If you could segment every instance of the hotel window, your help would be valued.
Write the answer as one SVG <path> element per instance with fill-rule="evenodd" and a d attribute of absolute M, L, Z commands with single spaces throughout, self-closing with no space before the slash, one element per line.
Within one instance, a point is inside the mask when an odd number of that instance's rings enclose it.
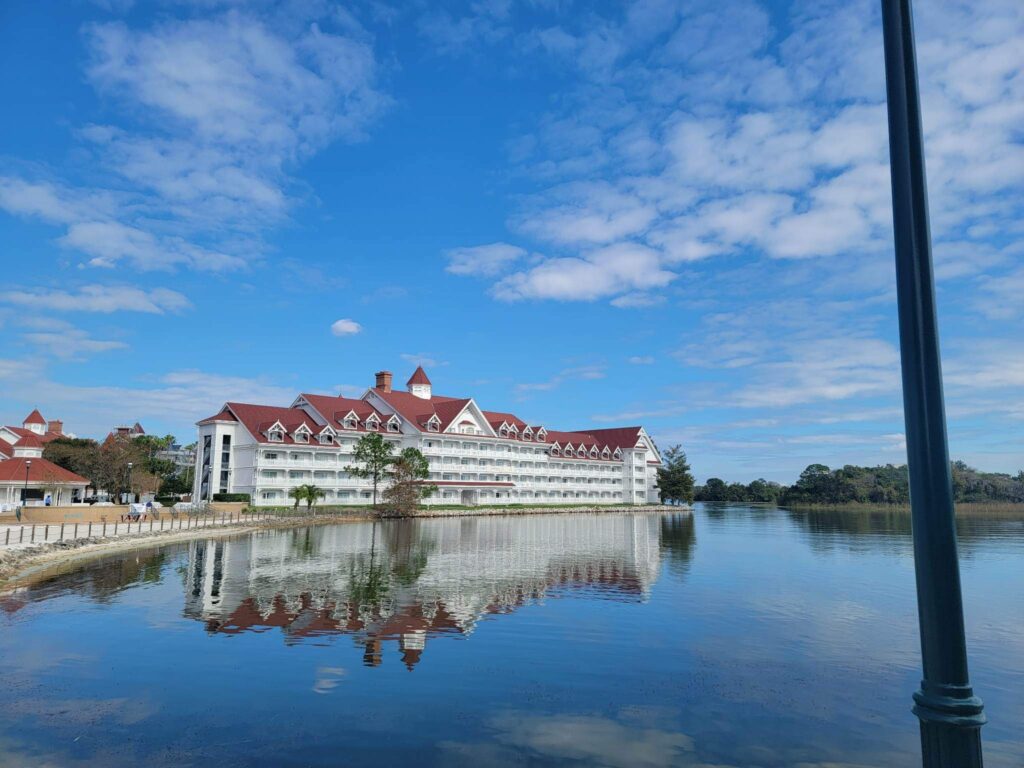
<path fill-rule="evenodd" d="M 390 420 L 387 425 L 388 431 L 393 432 L 399 432 L 399 426 L 398 422 L 394 420 Z"/>
<path fill-rule="evenodd" d="M 367 430 L 376 431 L 379 426 L 379 422 L 375 420 L 368 420 L 365 424 Z"/>
<path fill-rule="evenodd" d="M 309 434 L 306 432 L 297 432 L 293 434 L 293 438 L 296 443 L 308 443 L 309 439 Z"/>
<path fill-rule="evenodd" d="M 321 434 L 319 439 L 321 444 L 328 445 L 333 445 L 334 441 L 333 435 L 329 434 Z"/>
<path fill-rule="evenodd" d="M 283 432 L 275 430 L 268 433 L 268 440 L 272 442 L 283 442 Z"/>
<path fill-rule="evenodd" d="M 275 460 L 278 458 L 278 454 L 275 452 L 264 452 L 264 458 L 268 460 Z"/>

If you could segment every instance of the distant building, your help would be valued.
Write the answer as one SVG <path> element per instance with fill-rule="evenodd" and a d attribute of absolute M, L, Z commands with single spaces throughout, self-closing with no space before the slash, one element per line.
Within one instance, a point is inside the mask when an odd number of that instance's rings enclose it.
<path fill-rule="evenodd" d="M 180 473 L 192 467 L 195 462 L 195 449 L 191 446 L 185 446 L 173 441 L 169 446 L 156 452 L 155 458 L 167 461 L 174 462 L 176 469 L 176 473 Z M 136 421 L 133 425 L 123 425 L 115 426 L 108 435 L 107 440 L 124 437 L 132 439 L 148 435 L 140 422 Z"/>
<path fill-rule="evenodd" d="M 44 501 L 48 495 L 52 504 L 56 505 L 81 499 L 90 481 L 43 458 L 45 444 L 60 437 L 71 437 L 63 432 L 63 424 L 60 420 L 46 421 L 36 408 L 26 417 L 21 426 L 0 426 L 0 503 L 7 506 L 29 501 Z"/>
<path fill-rule="evenodd" d="M 371 498 L 371 484 L 346 473 L 356 441 L 367 433 L 378 432 L 398 450 L 411 446 L 420 450 L 430 463 L 430 483 L 439 489 L 425 504 L 489 504 L 530 503 L 643 504 L 657 501 L 656 474 L 662 458 L 643 426 L 558 432 L 510 413 L 482 410 L 473 399 L 433 395 L 431 382 L 421 367 L 415 370 L 405 392 L 393 390 L 391 372 L 376 373 L 376 382 L 359 399 L 302 393 L 287 407 L 228 402 L 217 413 L 199 422 L 193 499 L 206 500 L 218 492 L 249 493 L 255 505 L 288 505 L 288 489 L 311 482 L 325 490 L 328 504 L 366 504 Z"/>
<path fill-rule="evenodd" d="M 146 435 L 146 432 L 139 422 L 135 422 L 132 426 L 124 425 L 115 426 L 107 437 L 125 437 L 134 438 Z"/>

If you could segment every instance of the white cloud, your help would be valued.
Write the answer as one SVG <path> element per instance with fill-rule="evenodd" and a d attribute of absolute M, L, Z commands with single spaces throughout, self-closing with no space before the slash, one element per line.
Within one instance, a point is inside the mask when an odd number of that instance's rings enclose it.
<path fill-rule="evenodd" d="M 603 379 L 606 375 L 605 365 L 584 365 L 563 369 L 546 381 L 533 383 L 521 383 L 516 385 L 516 390 L 520 393 L 544 391 L 551 391 L 569 381 L 589 381 Z"/>
<path fill-rule="evenodd" d="M 640 308 L 656 306 L 664 303 L 665 299 L 663 296 L 642 292 L 633 292 L 611 299 L 610 305 L 620 308 Z"/>
<path fill-rule="evenodd" d="M 77 187 L 47 179 L 8 175 L 0 179 L 0 206 L 15 215 L 37 218 L 65 229 L 59 244 L 85 255 L 87 266 L 111 268 L 125 262 L 138 269 L 190 268 L 207 271 L 241 269 L 264 249 L 259 233 L 285 219 L 293 203 L 291 171 L 334 140 L 358 141 L 391 101 L 377 86 L 378 69 L 371 39 L 347 13 L 295 17 L 291 6 L 288 13 L 271 11 L 261 17 L 239 10 L 175 20 L 163 19 L 145 28 L 118 22 L 86 25 L 83 34 L 88 57 L 86 76 L 93 86 L 132 119 L 132 130 L 112 125 L 83 125 L 78 134 L 99 170 L 107 173 L 110 189 Z"/>
<path fill-rule="evenodd" d="M 629 363 L 633 365 L 652 365 L 655 361 L 654 356 L 648 355 L 643 355 L 641 356 L 630 356 L 627 361 Z"/>
<path fill-rule="evenodd" d="M 60 311 L 106 313 L 125 311 L 159 314 L 182 311 L 193 306 L 184 295 L 176 291 L 160 288 L 148 290 L 127 286 L 109 286 L 94 284 L 84 286 L 73 292 L 68 291 L 43 289 L 27 291 L 10 291 L 0 292 L 0 302 L 36 309 L 48 309 Z"/>
<path fill-rule="evenodd" d="M 495 285 L 494 295 L 505 302 L 527 299 L 550 299 L 587 301 L 634 291 L 663 287 L 677 277 L 674 273 L 662 268 L 660 254 L 653 249 L 637 244 L 623 243 L 592 251 L 582 258 L 554 258 L 546 260 L 527 271 L 510 274 Z"/>
<path fill-rule="evenodd" d="M 421 353 L 403 353 L 399 355 L 401 359 L 412 365 L 419 366 L 426 368 L 434 368 L 448 365 L 448 362 L 442 360 L 431 353 L 419 352 Z"/>
<path fill-rule="evenodd" d="M 483 245 L 450 249 L 444 253 L 449 262 L 446 271 L 458 275 L 494 276 L 504 271 L 515 262 L 523 258 L 526 254 L 525 250 L 516 246 L 500 242 Z"/>
<path fill-rule="evenodd" d="M 129 345 L 125 342 L 113 340 L 101 340 L 92 338 L 88 332 L 77 328 L 69 327 L 55 331 L 36 331 L 23 334 L 22 338 L 28 343 L 53 356 L 66 360 L 83 360 L 95 353 L 99 353 L 122 349 L 127 349 Z"/>
<path fill-rule="evenodd" d="M 341 337 L 355 335 L 361 333 L 363 328 L 359 323 L 351 319 L 345 318 L 335 321 L 331 326 L 331 331 L 333 335 Z"/>

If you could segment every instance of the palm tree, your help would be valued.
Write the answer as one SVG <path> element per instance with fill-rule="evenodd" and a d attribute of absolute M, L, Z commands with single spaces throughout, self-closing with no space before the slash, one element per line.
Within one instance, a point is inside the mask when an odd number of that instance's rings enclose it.
<path fill-rule="evenodd" d="M 294 508 L 297 509 L 301 500 L 307 500 L 306 491 L 307 486 L 303 485 L 292 488 L 288 491 L 288 497 L 294 499 Z"/>
<path fill-rule="evenodd" d="M 326 491 L 313 484 L 308 484 L 301 487 L 305 489 L 305 497 L 308 507 L 313 507 L 318 499 L 322 499 L 326 497 Z"/>

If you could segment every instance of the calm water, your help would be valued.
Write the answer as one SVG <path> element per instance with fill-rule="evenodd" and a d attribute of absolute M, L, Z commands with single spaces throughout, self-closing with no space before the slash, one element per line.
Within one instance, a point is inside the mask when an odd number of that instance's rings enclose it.
<path fill-rule="evenodd" d="M 607 514 L 385 522 L 274 532 L 171 546 L 99 561 L 0 599 L 0 766 L 391 765 L 458 766 L 588 764 L 611 766 L 912 766 L 918 763 L 917 725 L 909 709 L 919 674 L 910 534 L 906 517 L 843 513 L 788 513 L 732 506 L 673 516 Z M 973 683 L 987 703 L 990 724 L 983 730 L 989 767 L 1024 765 L 1024 523 L 970 519 L 960 529 Z"/>

